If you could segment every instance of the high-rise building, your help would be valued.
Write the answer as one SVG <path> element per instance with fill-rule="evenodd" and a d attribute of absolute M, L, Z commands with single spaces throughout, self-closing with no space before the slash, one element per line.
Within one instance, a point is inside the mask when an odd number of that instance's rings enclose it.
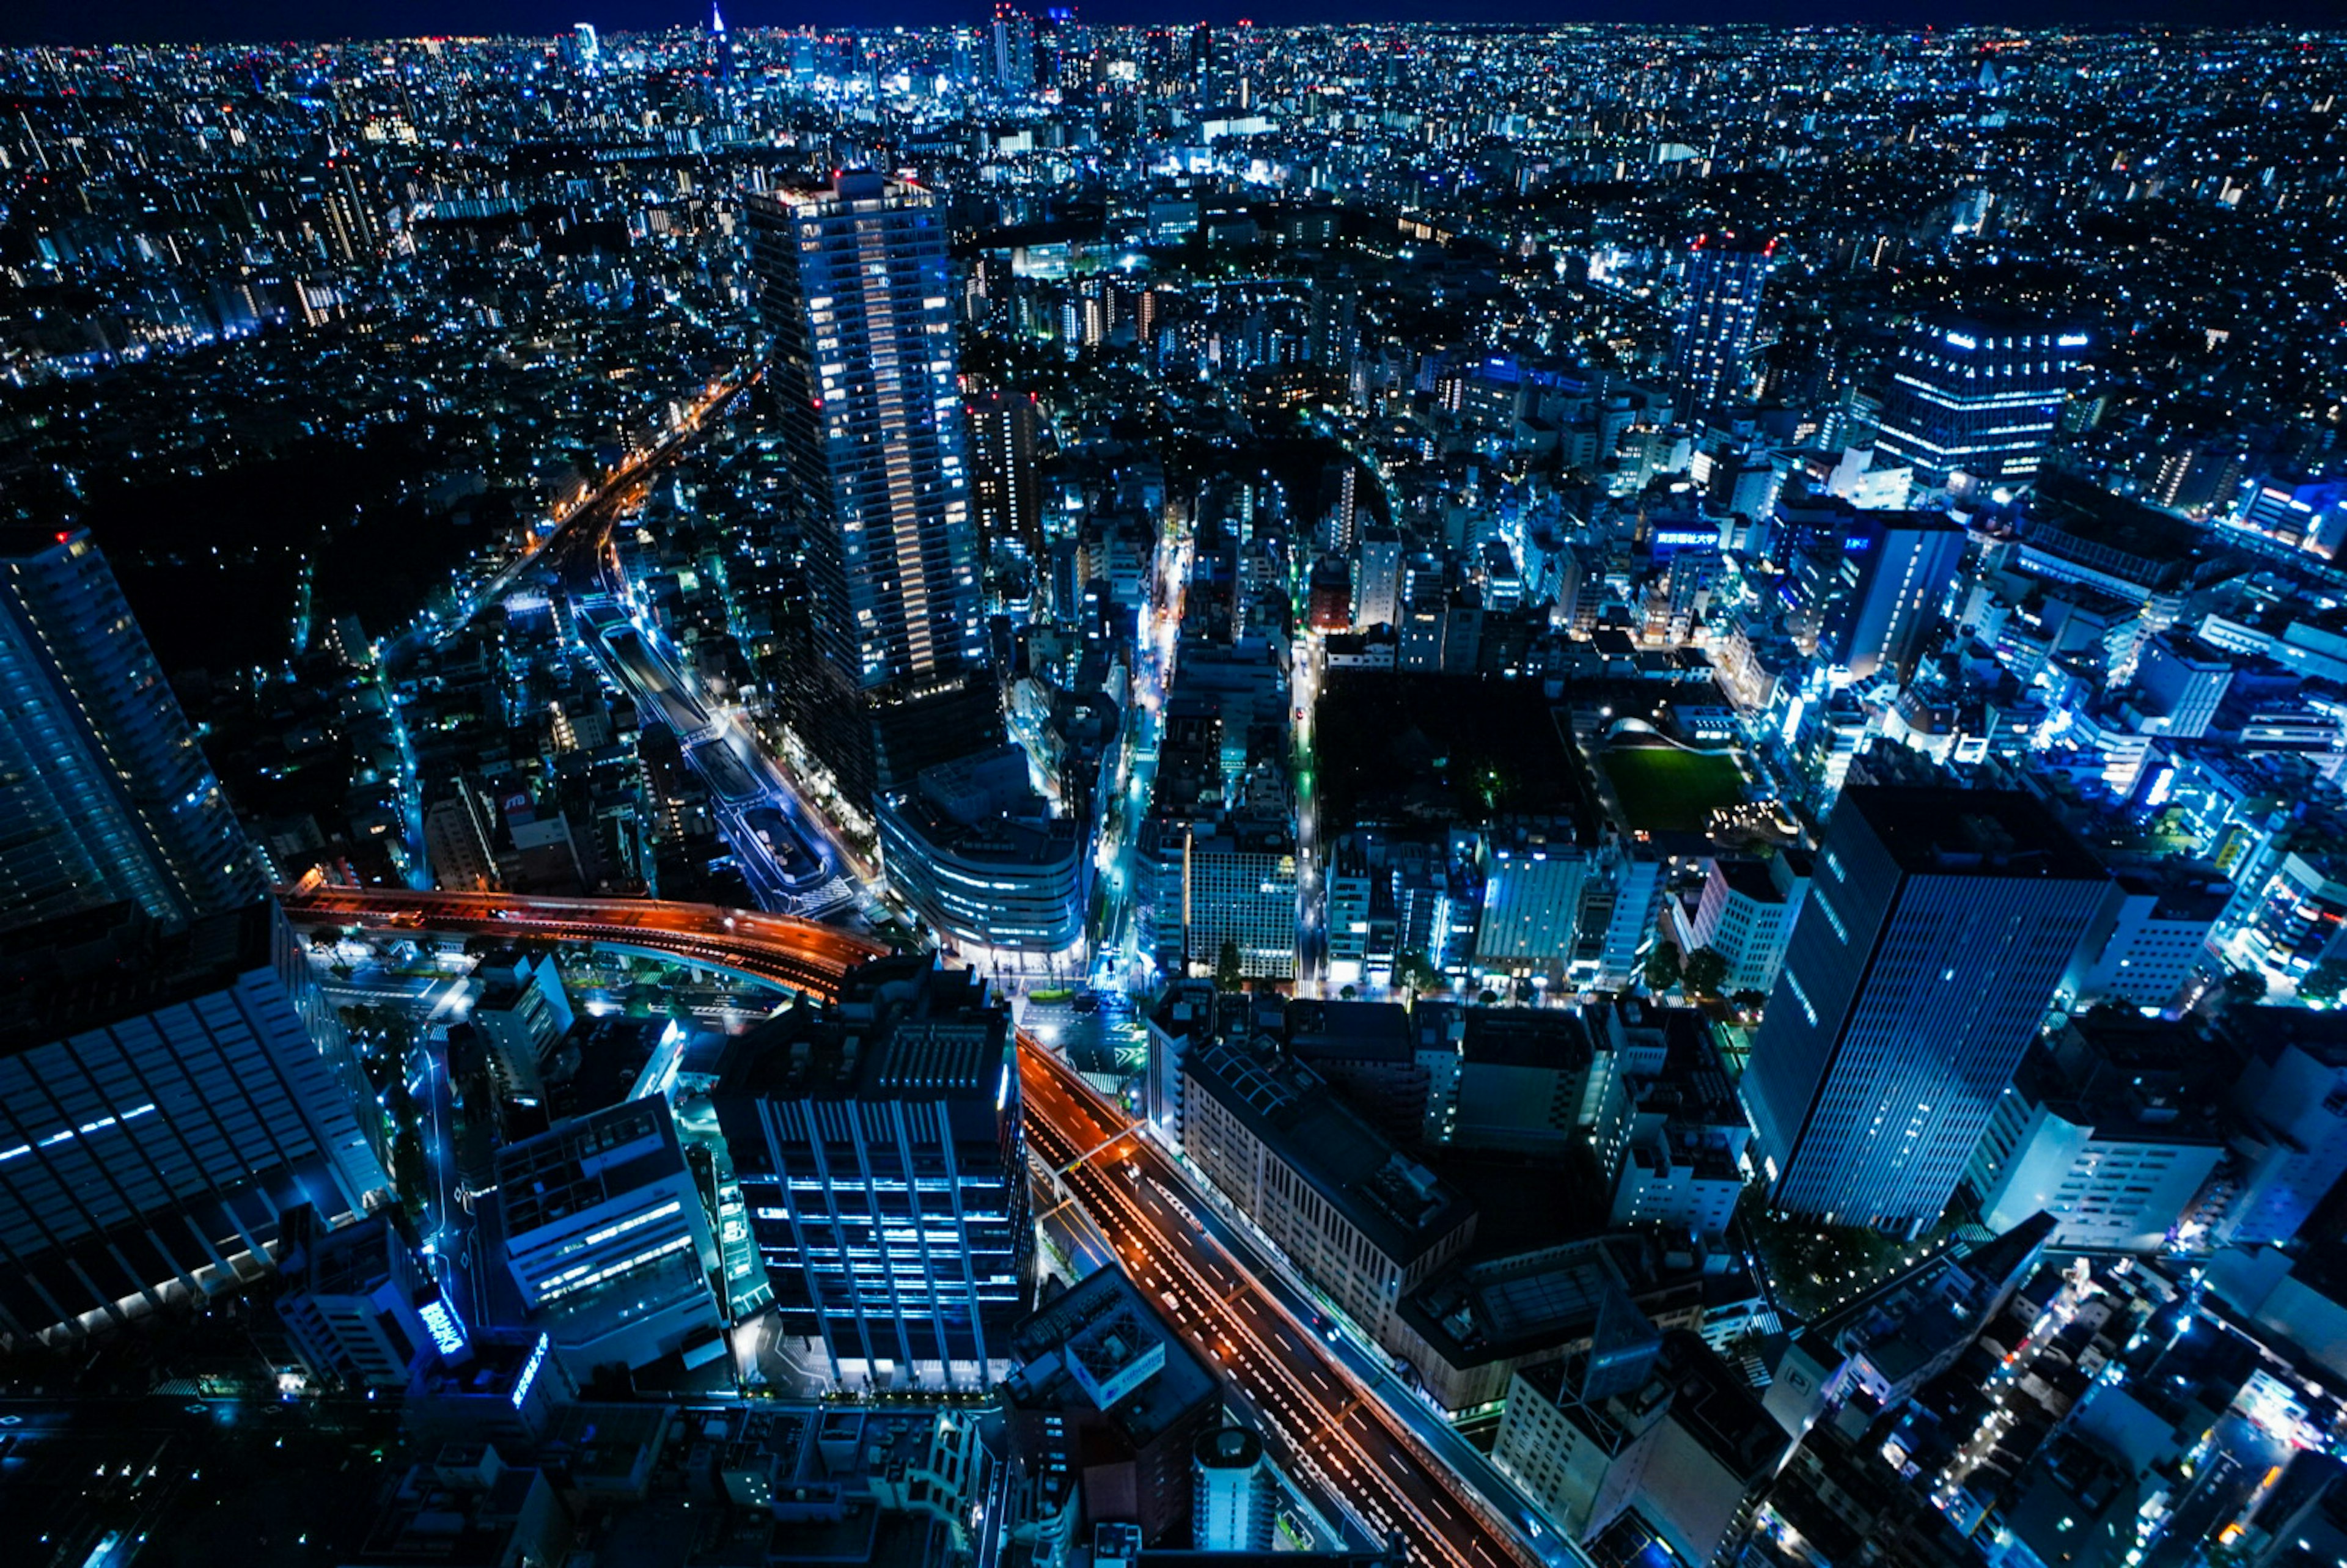
<path fill-rule="evenodd" d="M 804 528 L 816 662 L 798 716 L 847 800 L 867 810 L 878 788 L 906 784 L 920 769 L 999 740 L 999 702 L 989 684 L 975 679 L 983 661 L 978 538 L 971 503 L 965 408 L 958 383 L 945 213 L 929 192 L 864 171 L 841 171 L 829 190 L 744 194 L 752 256 L 773 341 L 770 381 L 777 400 Z"/>
<path fill-rule="evenodd" d="M 1273 1548 L 1277 1488 L 1266 1466 L 1261 1439 L 1245 1428 L 1226 1427 L 1202 1437 L 1194 1452 L 1192 1551 L 1268 1553 Z"/>
<path fill-rule="evenodd" d="M 1712 404 L 1736 395 L 1743 384 L 1753 347 L 1767 275 L 1773 257 L 1774 241 L 1755 242 L 1727 234 L 1699 236 L 1691 250 L 1671 354 L 1669 383 L 1680 416 L 1692 417 Z"/>
<path fill-rule="evenodd" d="M 996 391 L 983 395 L 970 405 L 973 497 L 979 533 L 990 555 L 1008 548 L 1024 558 L 1035 586 L 1039 606 L 1048 600 L 1049 593 L 1038 444 L 1038 411 L 1033 396 Z"/>
<path fill-rule="evenodd" d="M 1908 674 L 1939 618 L 1942 603 L 1957 576 L 1967 538 L 1966 531 L 1938 511 L 1852 511 L 1829 546 L 1817 554 L 1815 563 L 1829 574 L 1819 618 L 1818 657 L 1861 680 L 1879 671 Z"/>
<path fill-rule="evenodd" d="M 2055 435 L 2064 403 L 2078 387 L 2092 337 L 2088 333 L 1999 311 L 1927 314 L 1909 331 L 1893 363 L 1880 421 L 1875 466 L 1909 465 L 1917 485 L 1962 492 L 2028 483 L 2034 478 Z"/>
<path fill-rule="evenodd" d="M 1961 789 L 1855 786 L 1844 792 L 1827 826 L 1813 878 L 1742 1085 L 1776 1206 L 1788 1211 L 1891 1229 L 1917 1228 L 1938 1218 L 2110 886 L 2106 873 L 2044 806 L 2027 794 Z"/>
<path fill-rule="evenodd" d="M 0 529 L 0 930 L 128 898 L 161 921 L 240 908 L 263 896 L 268 880 L 102 555 L 85 530 Z"/>
<path fill-rule="evenodd" d="M 984 1387 L 1008 1364 L 1010 1331 L 1026 1307 L 1031 1254 L 1018 1078 L 1008 1008 L 976 973 L 910 956 L 876 960 L 846 976 L 837 1002 L 820 1009 L 802 1005 L 730 1042 L 712 1098 L 786 1337 L 804 1341 L 842 1386 L 883 1386 L 900 1377 L 924 1386 Z"/>
<path fill-rule="evenodd" d="M 692 1352 L 717 1339 L 721 1312 L 710 1279 L 720 1257 L 699 1187 L 666 1101 L 651 1097 L 619 1102 L 498 1151 L 497 1174 L 507 1264 L 528 1309 L 576 1368 L 615 1363 L 639 1368 L 678 1349 Z"/>
<path fill-rule="evenodd" d="M 1728 964 L 1719 989 L 1726 995 L 1748 990 L 1765 993 L 1775 985 L 1797 917 L 1807 893 L 1814 861 L 1807 851 L 1788 848 L 1764 861 L 1720 856 L 1711 863 L 1688 934 L 1687 951 L 1709 948 Z"/>
<path fill-rule="evenodd" d="M 168 927 L 127 903 L 76 913 L 0 938 L 0 1343 L 80 1334 L 167 1304 L 232 1291 L 268 1270 L 287 1214 L 306 1206 L 330 1225 L 361 1213 L 387 1187 L 383 1124 L 363 1071 L 317 986 L 300 944 L 274 905 L 260 902 Z"/>

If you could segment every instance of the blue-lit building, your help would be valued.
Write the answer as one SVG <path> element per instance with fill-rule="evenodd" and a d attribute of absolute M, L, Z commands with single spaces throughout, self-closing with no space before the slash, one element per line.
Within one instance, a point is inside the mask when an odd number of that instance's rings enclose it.
<path fill-rule="evenodd" d="M 2005 312 L 1927 314 L 1911 328 L 1893 362 L 1879 423 L 1876 464 L 1905 463 L 1918 485 L 1963 492 L 2026 484 L 2036 477 L 2056 429 L 2063 403 L 2079 387 L 2092 339 L 2087 332 Z"/>
<path fill-rule="evenodd" d="M 884 862 L 891 883 L 948 947 L 974 961 L 1061 958 L 1081 967 L 1093 861 L 1082 823 L 1073 816 L 1051 817 L 1043 800 L 1029 788 L 1026 754 L 1008 743 L 993 753 L 925 770 L 912 789 L 883 795 L 876 815 Z"/>
<path fill-rule="evenodd" d="M 946 212 L 930 192 L 866 171 L 846 170 L 828 190 L 744 193 L 752 262 L 772 343 L 770 377 L 802 517 L 818 668 L 804 719 L 815 749 L 851 801 L 867 808 L 880 788 L 907 784 L 919 769 L 995 742 L 983 726 L 999 710 L 990 684 L 972 678 L 983 662 L 979 530 L 973 506 L 967 413 L 958 380 Z"/>
<path fill-rule="evenodd" d="M 1851 786 L 1829 818 L 1811 885 L 1741 1085 L 1775 1206 L 1786 1211 L 1893 1230 L 1914 1230 L 1938 1219 L 2068 967 L 2110 892 L 2109 876 L 2033 795 L 1960 789 Z"/>
<path fill-rule="evenodd" d="M 439 1337 L 461 1342 L 462 1326 L 426 1275 L 403 1210 L 388 1205 L 357 1223 L 334 1231 L 320 1228 L 307 1210 L 288 1214 L 279 1266 L 284 1286 L 275 1303 L 278 1317 L 311 1376 L 353 1387 L 405 1389 L 427 1358 L 439 1352 Z M 425 1322 L 425 1309 L 434 1308 L 432 1323 Z"/>
<path fill-rule="evenodd" d="M 240 907 L 263 896 L 268 880 L 103 556 L 85 530 L 0 529 L 0 929 L 127 898 L 167 922 Z"/>
<path fill-rule="evenodd" d="M 1011 1354 L 1010 1337 L 1028 1302 L 1031 1252 L 1014 1040 L 1008 1008 L 976 972 L 910 956 L 876 959 L 846 976 L 837 1002 L 820 1009 L 803 1004 L 730 1042 L 712 1096 L 774 1295 L 783 1336 L 805 1342 L 844 1388 L 897 1383 L 979 1388 L 1000 1377 Z"/>
<path fill-rule="evenodd" d="M 81 1335 L 176 1302 L 209 1298 L 262 1277 L 282 1243 L 286 1215 L 307 1207 L 326 1225 L 346 1222 L 383 1199 L 388 1187 L 383 1122 L 365 1078 L 290 927 L 272 904 L 261 903 L 166 927 L 126 903 L 78 913 L 0 936 L 0 1345 Z"/>
<path fill-rule="evenodd" d="M 572 1368 L 582 1369 L 611 1362 L 638 1368 L 676 1351 L 693 1360 L 721 1339 L 722 1317 L 712 1277 L 720 1258 L 699 1178 L 684 1153 L 667 1102 L 655 1097 L 629 1101 L 561 1123 L 541 1135 L 502 1148 L 496 1159 L 499 1212 L 507 1261 L 534 1324 L 546 1330 Z"/>
<path fill-rule="evenodd" d="M 1774 242 L 1757 243 L 1723 233 L 1699 236 L 1690 252 L 1670 357 L 1669 380 L 1677 412 L 1687 418 L 1719 401 L 1737 395 L 1747 380 L 1768 273 L 1773 258 Z"/>
<path fill-rule="evenodd" d="M 1925 511 L 1875 511 L 1850 508 L 1829 538 L 1803 553 L 1795 576 L 1805 595 L 1815 600 L 1818 659 L 1858 680 L 1881 672 L 1903 676 L 1910 671 L 1934 626 L 1961 565 L 1968 535 L 1943 514 Z"/>

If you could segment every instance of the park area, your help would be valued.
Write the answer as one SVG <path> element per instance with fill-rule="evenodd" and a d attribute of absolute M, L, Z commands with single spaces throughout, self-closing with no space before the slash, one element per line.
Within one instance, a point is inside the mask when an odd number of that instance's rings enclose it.
<path fill-rule="evenodd" d="M 1714 810 L 1736 805 L 1744 799 L 1743 777 L 1734 760 L 1727 756 L 1688 753 L 1665 745 L 1616 745 L 1597 759 L 1630 825 L 1640 832 L 1703 832 Z"/>

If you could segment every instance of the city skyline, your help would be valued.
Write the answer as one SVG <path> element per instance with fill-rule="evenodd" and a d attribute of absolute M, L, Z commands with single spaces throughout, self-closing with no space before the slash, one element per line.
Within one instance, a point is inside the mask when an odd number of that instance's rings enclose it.
<path fill-rule="evenodd" d="M 780 28 L 748 12 L 330 45 L 209 40 L 189 47 L 0 47 L 0 1541 L 10 1563 L 944 1568 L 2299 1568 L 2347 1553 L 2347 32 L 1793 24 L 1142 21 L 1006 0 L 915 26 Z"/>
<path fill-rule="evenodd" d="M 2317 0 L 2269 0 L 2214 15 L 2178 0 L 2066 0 L 2050 11 L 2000 3 L 1914 3 L 1887 9 L 1881 5 L 1789 5 L 1782 0 L 1696 0 L 1665 15 L 1610 0 L 1594 0 L 1565 14 L 1512 0 L 1485 0 L 1437 15 L 1407 4 L 1342 7 L 1301 3 L 1286 6 L 1206 5 L 1174 11 L 1135 3 L 1083 8 L 1084 19 L 1098 26 L 1146 26 L 1204 21 L 1225 26 L 1253 22 L 1266 27 L 1448 23 L 1521 27 L 1581 24 L 1608 26 L 1860 26 L 1907 30 L 1980 26 L 2209 28 L 2321 26 L 2332 17 Z M 167 6 L 155 0 L 101 0 L 100 5 L 67 6 L 55 0 L 35 0 L 29 14 L 0 25 L 0 45 L 94 46 L 158 43 L 366 40 L 438 36 L 559 36 L 580 20 L 611 32 L 655 32 L 707 26 L 706 10 L 633 0 L 596 17 L 540 0 L 505 0 L 499 6 L 415 4 L 408 0 L 348 0 L 334 8 L 276 0 L 256 5 L 214 0 Z M 950 0 L 907 0 L 887 15 L 833 15 L 805 9 L 741 7 L 727 21 L 735 29 L 835 29 L 857 26 L 949 26 L 968 21 L 967 8 Z"/>

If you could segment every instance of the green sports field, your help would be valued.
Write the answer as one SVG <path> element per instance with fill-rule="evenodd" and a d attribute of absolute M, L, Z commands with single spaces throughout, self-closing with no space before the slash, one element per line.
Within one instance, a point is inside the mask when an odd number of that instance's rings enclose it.
<path fill-rule="evenodd" d="M 1714 809 L 1737 804 L 1744 796 L 1741 776 L 1734 760 L 1725 756 L 1690 754 L 1669 747 L 1616 747 L 1598 759 L 1633 828 L 1648 832 L 1701 832 Z"/>

